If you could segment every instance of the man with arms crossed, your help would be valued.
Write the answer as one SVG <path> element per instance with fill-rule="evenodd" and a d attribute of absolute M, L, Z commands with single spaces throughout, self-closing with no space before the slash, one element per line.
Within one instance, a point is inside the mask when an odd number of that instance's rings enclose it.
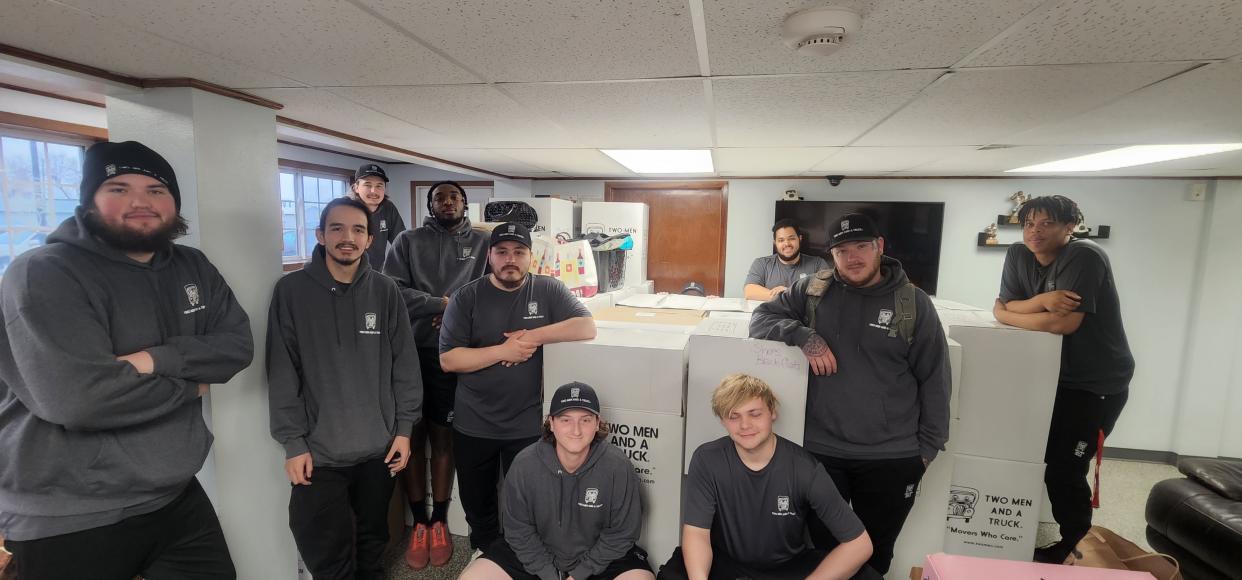
<path fill-rule="evenodd" d="M 639 479 L 625 454 L 605 440 L 609 432 L 600 417 L 600 403 L 592 386 L 575 382 L 560 386 L 551 399 L 540 442 L 531 445 L 518 454 L 504 483 L 504 537 L 494 541 L 462 575 L 462 580 L 558 580 L 562 578 L 602 580 L 654 580 L 645 551 L 635 544 L 641 532 L 642 516 Z"/>
<path fill-rule="evenodd" d="M 138 142 L 95 144 L 84 155 L 79 208 L 40 247 L 20 255 L 4 274 L 0 294 L 4 326 L 0 341 L 0 526 L 20 579 L 89 578 L 128 580 L 138 575 L 153 578 L 232 579 L 236 574 L 216 513 L 195 477 L 207 455 L 213 438 L 204 421 L 201 399 L 210 384 L 224 383 L 251 363 L 253 345 L 249 321 L 224 279 L 201 251 L 172 243 L 189 227 L 180 214 L 180 193 L 173 169 L 163 157 Z"/>
<path fill-rule="evenodd" d="M 446 372 L 440 367 L 438 347 L 440 324 L 450 295 L 463 285 L 482 276 L 486 268 L 487 234 L 473 230 L 466 212 L 465 190 L 456 182 L 446 181 L 432 185 L 428 193 L 428 216 L 421 227 L 403 232 L 397 237 L 384 266 L 384 273 L 396 280 L 404 298 L 416 342 L 425 396 L 422 421 L 416 424 L 411 438 L 412 460 L 402 477 L 415 525 L 405 555 L 407 566 L 420 570 L 428 565 L 441 566 L 448 562 L 452 553 L 452 544 L 447 528 L 447 515 L 453 480 L 452 424 L 457 378 L 455 374 Z M 433 509 L 429 520 L 426 509 L 426 441 L 431 441 L 431 470 Z"/>
<path fill-rule="evenodd" d="M 800 253 L 803 237 L 794 220 L 785 219 L 777 222 L 772 228 L 775 253 L 755 259 L 748 273 L 744 289 L 745 299 L 765 301 L 770 300 L 798 280 L 814 275 L 817 271 L 828 269 L 829 265 L 823 258 Z"/>
<path fill-rule="evenodd" d="M 490 237 L 489 262 L 492 273 L 463 286 L 451 296 L 440 333 L 441 368 L 459 375 L 454 411 L 454 457 L 458 472 L 459 493 L 470 530 L 471 546 L 476 549 L 485 548 L 500 536 L 497 499 L 498 476 L 507 471 L 518 452 L 539 439 L 540 430 L 542 387 L 542 344 L 592 339 L 596 328 L 588 310 L 561 282 L 552 277 L 530 274 L 530 233 L 522 224 L 502 223 L 494 229 Z"/>
<path fill-rule="evenodd" d="M 1023 226 L 1023 243 L 1011 245 L 1005 259 L 1000 293 L 993 310 L 998 321 L 1018 327 L 1063 335 L 1060 373 L 1045 456 L 1045 482 L 1054 517 L 1060 526 L 1061 541 L 1035 550 L 1035 561 L 1061 564 L 1080 539 L 1090 530 L 1092 515 L 1092 492 L 1086 480 L 1089 463 L 1113 428 L 1128 398 L 1128 387 L 1135 365 L 1122 323 L 1118 294 L 1107 255 L 1096 242 L 1071 237 L 1074 229 L 1083 219 L 1076 202 L 1062 196 L 1049 196 L 1030 199 L 1019 209 L 1019 219 Z"/>
<path fill-rule="evenodd" d="M 837 491 L 827 473 L 810 453 L 772 431 L 779 403 L 770 387 L 759 379 L 742 373 L 726 377 L 712 395 L 712 408 L 729 435 L 699 446 L 691 460 L 684 493 L 682 543 L 659 573 L 662 580 L 707 580 L 812 578 L 816 580 L 879 579 L 879 575 L 865 566 L 872 551 L 871 541 L 862 524 Z M 812 513 L 824 522 L 838 543 L 831 551 L 806 546 L 804 539 Z"/>

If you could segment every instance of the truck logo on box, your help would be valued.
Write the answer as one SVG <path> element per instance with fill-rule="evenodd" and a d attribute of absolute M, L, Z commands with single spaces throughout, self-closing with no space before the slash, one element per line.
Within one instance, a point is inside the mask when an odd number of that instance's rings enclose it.
<path fill-rule="evenodd" d="M 977 489 L 966 487 L 952 486 L 950 490 L 947 515 L 947 519 L 959 518 L 964 520 L 969 523 L 975 512 L 975 507 L 978 501 L 979 493 Z"/>

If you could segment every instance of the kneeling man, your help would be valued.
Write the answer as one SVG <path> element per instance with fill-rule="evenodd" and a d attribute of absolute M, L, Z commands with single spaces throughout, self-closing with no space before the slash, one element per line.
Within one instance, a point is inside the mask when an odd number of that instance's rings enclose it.
<path fill-rule="evenodd" d="M 863 525 L 842 498 L 823 467 L 808 451 L 772 432 L 779 403 L 769 385 L 750 375 L 737 374 L 726 377 L 712 395 L 712 408 L 730 435 L 701 445 L 692 456 L 683 502 L 682 545 L 660 572 L 660 579 L 731 580 L 738 578 L 765 579 L 809 578 L 818 579 L 879 579 L 880 575 L 864 565 L 872 554 L 872 543 Z M 813 514 L 819 517 L 839 544 L 830 551 L 811 548 L 805 541 L 807 520 Z"/>

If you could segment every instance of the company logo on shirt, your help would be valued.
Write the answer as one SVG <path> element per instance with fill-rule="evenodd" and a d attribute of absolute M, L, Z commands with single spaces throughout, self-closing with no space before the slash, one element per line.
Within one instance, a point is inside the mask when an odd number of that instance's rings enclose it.
<path fill-rule="evenodd" d="M 184 286 L 183 288 L 190 308 L 183 311 L 183 314 L 191 314 L 205 309 L 207 307 L 201 304 L 201 295 L 198 286 L 192 283 Z"/>
<path fill-rule="evenodd" d="M 387 231 L 387 224 L 385 219 L 381 219 L 379 223 L 380 227 L 380 231 Z"/>
<path fill-rule="evenodd" d="M 789 496 L 777 496 L 776 501 L 776 505 L 777 511 L 771 512 L 772 515 L 779 516 L 797 516 L 796 512 L 791 511 L 790 499 Z"/>
<path fill-rule="evenodd" d="M 599 492 L 598 488 L 587 488 L 584 493 L 583 500 L 578 505 L 585 508 L 596 509 L 604 507 L 602 504 L 598 503 L 599 496 Z"/>
<path fill-rule="evenodd" d="M 527 316 L 523 317 L 523 320 L 536 320 L 545 318 L 545 316 L 539 313 L 539 306 L 537 301 L 532 301 L 527 304 Z"/>
<path fill-rule="evenodd" d="M 466 247 L 462 249 L 462 258 L 467 258 L 471 257 L 472 252 L 472 248 L 468 247 Z"/>
<path fill-rule="evenodd" d="M 364 334 L 370 334 L 377 335 L 381 333 L 377 329 L 378 318 L 376 313 L 365 313 L 363 321 L 364 323 L 364 330 L 360 330 L 359 333 Z"/>
<path fill-rule="evenodd" d="M 878 324 L 887 326 L 891 323 L 893 315 L 894 314 L 892 310 L 884 309 L 880 309 L 877 321 Z"/>

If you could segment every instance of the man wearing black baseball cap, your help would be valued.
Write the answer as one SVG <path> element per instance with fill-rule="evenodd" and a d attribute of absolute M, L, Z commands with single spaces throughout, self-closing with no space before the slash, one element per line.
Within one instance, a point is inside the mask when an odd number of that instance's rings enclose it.
<path fill-rule="evenodd" d="M 388 247 L 406 227 L 396 205 L 386 196 L 386 188 L 389 180 L 382 166 L 375 164 L 364 164 L 356 170 L 351 188 L 351 196 L 363 202 L 371 212 L 376 223 L 376 234 L 370 247 L 366 251 L 371 268 L 378 271 L 382 271 Z"/>
<path fill-rule="evenodd" d="M 560 386 L 550 400 L 548 416 L 543 421 L 541 440 L 518 453 L 504 482 L 504 536 L 484 548 L 483 554 L 462 573 L 462 580 L 585 578 L 605 580 L 649 580 L 653 578 L 645 550 L 635 544 L 641 532 L 642 516 L 639 479 L 625 454 L 606 440 L 608 431 L 600 416 L 600 403 L 593 388 L 577 381 Z"/>
<path fill-rule="evenodd" d="M 896 539 L 912 506 L 918 484 L 927 466 L 943 448 L 948 436 L 950 373 L 945 336 L 933 305 L 925 293 L 911 284 L 898 261 L 884 254 L 884 239 L 870 216 L 853 212 L 832 223 L 829 248 L 835 267 L 797 282 L 787 291 L 757 308 L 751 322 L 751 337 L 782 341 L 802 349 L 810 364 L 804 445 L 825 467 L 843 497 L 850 502 L 872 538 L 874 551 L 868 565 L 881 573 L 888 572 Z M 833 540 L 822 525 L 812 521 L 811 535 L 819 548 L 831 548 Z"/>
<path fill-rule="evenodd" d="M 165 578 L 232 579 L 236 574 L 216 512 L 196 478 L 211 447 L 212 435 L 204 421 L 202 399 L 211 384 L 225 383 L 252 362 L 253 346 L 249 320 L 222 276 L 200 250 L 172 243 L 187 230 L 175 173 L 166 159 L 139 142 L 98 143 L 85 152 L 78 208 L 48 237 L 46 245 L 22 254 L 9 267 L 0 284 L 0 307 L 4 324 L 0 336 L 0 530 L 22 578 Z"/>
<path fill-rule="evenodd" d="M 491 273 L 464 285 L 451 296 L 440 330 L 440 362 L 444 371 L 458 373 L 458 385 L 454 407 L 453 446 L 461 500 L 470 529 L 471 544 L 475 549 L 485 548 L 500 536 L 497 500 L 498 469 L 506 472 L 519 451 L 539 439 L 542 374 L 542 344 L 589 339 L 595 337 L 595 325 L 587 308 L 557 279 L 529 273 L 531 261 L 531 235 L 523 225 L 503 222 L 492 231 L 488 256 Z"/>

